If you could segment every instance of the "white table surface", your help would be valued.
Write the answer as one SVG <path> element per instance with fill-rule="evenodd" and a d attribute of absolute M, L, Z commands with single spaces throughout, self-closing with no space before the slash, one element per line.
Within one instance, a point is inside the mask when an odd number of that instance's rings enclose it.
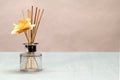
<path fill-rule="evenodd" d="M 119 80 L 119 67 L 120 61 L 119 56 L 120 58 L 120 52 L 44 52 L 42 53 L 43 71 L 39 72 L 30 73 L 26 72 L 20 72 L 19 69 L 20 64 L 19 61 L 19 53 L 21 52 L 0 52 L 0 80 Z"/>

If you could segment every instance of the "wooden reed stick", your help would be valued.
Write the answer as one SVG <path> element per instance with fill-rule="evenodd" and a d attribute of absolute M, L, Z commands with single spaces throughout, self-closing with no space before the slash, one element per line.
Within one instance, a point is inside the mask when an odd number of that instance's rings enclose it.
<path fill-rule="evenodd" d="M 35 10 L 35 16 L 34 16 L 34 25 L 36 23 L 36 17 L 37 17 L 38 8 L 36 7 L 36 10 Z M 35 27 L 33 28 L 33 32 L 34 32 Z M 36 26 L 36 25 L 35 25 Z"/>
<path fill-rule="evenodd" d="M 33 23 L 33 5 L 31 8 L 31 23 Z"/>
<path fill-rule="evenodd" d="M 44 9 L 43 9 L 40 16 L 37 27 L 39 27 L 39 25 L 41 21 L 44 11 Z"/>
<path fill-rule="evenodd" d="M 34 70 L 36 66 L 34 60 L 35 56 L 33 56 L 32 59 L 32 69 Z"/>
<path fill-rule="evenodd" d="M 38 20 L 40 15 L 40 8 L 36 13 L 36 20 L 34 21 L 35 27 L 33 29 L 33 35 L 32 42 L 34 42 L 34 39 L 33 41 L 35 33 L 37 24 L 38 24 Z"/>
<path fill-rule="evenodd" d="M 39 8 L 38 12 L 35 24 L 36 26 L 38 24 L 38 20 L 40 15 L 40 10 Z"/>
<path fill-rule="evenodd" d="M 37 15 L 38 7 L 36 7 L 34 19 L 34 23 L 35 25 Z"/>
<path fill-rule="evenodd" d="M 28 69 L 29 57 L 27 57 L 25 64 L 25 69 Z"/>
<path fill-rule="evenodd" d="M 34 20 L 34 24 L 36 23 L 36 19 L 38 10 L 38 8 L 37 6 L 35 11 L 34 18 L 33 22 Z M 35 29 L 35 27 L 33 27 L 32 34 L 32 40 L 31 40 L 33 44 L 33 36 Z M 35 26 L 36 26 L 37 25 L 35 25 Z"/>
<path fill-rule="evenodd" d="M 31 41 L 30 38 L 31 40 L 30 34 L 31 36 L 30 31 L 31 30 L 27 30 L 27 34 L 29 39 L 29 43 L 31 43 Z M 28 14 L 27 16 L 29 16 L 27 17 L 31 19 L 31 13 L 29 9 L 27 10 Z"/>
<path fill-rule="evenodd" d="M 32 57 L 30 57 L 30 68 L 32 69 L 33 68 Z"/>
<path fill-rule="evenodd" d="M 26 31 L 24 33 L 27 40 L 29 43 L 29 38 Z M 24 20 L 25 18 L 24 11 L 22 9 L 22 14 Z"/>
<path fill-rule="evenodd" d="M 24 33 L 26 38 L 29 44 L 29 38 L 26 31 Z"/>
<path fill-rule="evenodd" d="M 31 12 L 31 25 L 33 22 L 33 7 L 32 5 Z M 31 29 L 30 34 L 30 43 L 32 43 L 32 36 L 33 34 Z"/>
<path fill-rule="evenodd" d="M 33 42 L 34 42 L 36 35 L 36 34 L 38 30 L 39 25 L 43 15 L 44 11 L 44 9 L 43 9 L 40 15 L 38 22 L 36 26 L 35 32 L 33 36 Z"/>

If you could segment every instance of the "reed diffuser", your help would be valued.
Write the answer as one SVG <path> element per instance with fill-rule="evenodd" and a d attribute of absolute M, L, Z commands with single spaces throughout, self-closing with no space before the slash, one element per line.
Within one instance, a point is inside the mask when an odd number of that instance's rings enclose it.
<path fill-rule="evenodd" d="M 41 57 L 42 59 L 42 54 L 38 53 L 36 53 L 37 49 L 37 47 L 38 43 L 35 43 L 35 40 L 38 29 L 44 12 L 44 9 L 40 9 L 37 7 L 34 8 L 32 5 L 31 9 L 28 9 L 27 12 L 27 18 L 25 18 L 24 11 L 22 11 L 22 13 L 23 19 L 18 21 L 18 24 L 14 24 L 15 27 L 14 28 L 12 32 L 10 33 L 15 34 L 17 34 L 24 33 L 27 40 L 27 42 L 22 44 L 25 46 L 25 51 L 26 49 L 25 53 L 21 53 L 20 56 L 20 70 L 23 71 L 41 71 L 42 69 L 42 63 L 41 59 L 42 61 Z"/>

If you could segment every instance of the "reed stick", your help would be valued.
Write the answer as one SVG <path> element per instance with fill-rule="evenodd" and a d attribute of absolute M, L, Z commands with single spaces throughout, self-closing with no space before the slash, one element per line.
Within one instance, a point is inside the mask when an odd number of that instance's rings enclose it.
<path fill-rule="evenodd" d="M 44 11 L 44 9 L 42 9 L 42 10 L 38 23 L 37 27 L 39 27 L 39 25 L 41 21 Z M 38 28 L 37 29 L 38 31 Z"/>
<path fill-rule="evenodd" d="M 33 44 L 33 36 L 35 29 L 36 25 L 35 22 L 36 24 L 36 20 L 38 9 L 38 8 L 37 6 L 35 11 L 34 18 L 33 22 L 34 21 L 33 23 L 35 24 L 35 27 L 33 27 L 32 34 L 33 32 L 32 36 L 32 40 L 31 40 Z"/>
<path fill-rule="evenodd" d="M 25 69 L 28 69 L 29 58 L 28 55 L 26 61 L 25 65 Z"/>
<path fill-rule="evenodd" d="M 30 64 L 31 70 L 33 68 L 33 64 L 32 61 L 33 61 L 31 56 L 30 59 Z"/>
<path fill-rule="evenodd" d="M 36 7 L 34 19 L 34 23 L 35 25 L 37 15 L 38 7 Z"/>
<path fill-rule="evenodd" d="M 31 8 L 31 23 L 33 23 L 33 5 Z"/>
<path fill-rule="evenodd" d="M 30 38 L 31 40 L 30 34 L 31 36 L 30 31 L 31 30 L 27 30 L 27 34 L 29 39 L 29 43 L 31 43 L 31 41 Z M 29 9 L 27 10 L 28 14 L 27 17 L 28 15 L 28 19 L 29 17 L 31 21 L 31 11 Z"/>
<path fill-rule="evenodd" d="M 39 17 L 40 15 L 40 10 L 39 8 L 36 14 L 36 20 L 34 21 L 35 27 L 33 29 L 33 35 L 32 42 L 34 42 L 33 38 L 34 40 L 34 38 L 36 26 L 37 26 Z"/>
<path fill-rule="evenodd" d="M 31 8 L 31 25 L 33 22 L 33 5 Z M 30 34 L 30 43 L 32 43 L 32 36 L 33 34 L 31 29 Z"/>
<path fill-rule="evenodd" d="M 24 33 L 27 40 L 29 43 L 29 38 L 26 31 Z M 22 14 L 24 20 L 25 18 L 24 11 L 22 9 Z"/>
<path fill-rule="evenodd" d="M 35 24 L 36 26 L 38 24 L 38 20 L 40 15 L 40 10 L 39 8 L 38 12 Z"/>
<path fill-rule="evenodd" d="M 24 33 L 28 43 L 29 43 L 29 38 L 26 31 Z"/>

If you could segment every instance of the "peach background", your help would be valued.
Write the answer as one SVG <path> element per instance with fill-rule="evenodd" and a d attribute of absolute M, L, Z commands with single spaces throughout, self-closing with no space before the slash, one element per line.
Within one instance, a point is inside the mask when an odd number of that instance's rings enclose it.
<path fill-rule="evenodd" d="M 39 42 L 38 50 L 43 51 L 119 51 L 120 49 L 120 8 L 120 0 L 0 0 L 0 26 L 1 24 L 0 33 L 0 42 L 1 46 L 0 47 L 0 51 L 23 51 L 23 47 L 22 43 L 26 41 L 24 36 L 23 34 L 17 35 L 12 35 L 10 34 L 13 28 L 13 23 L 17 23 L 18 20 L 22 18 L 21 14 L 21 10 L 25 10 L 32 7 L 30 6 L 32 5 L 37 6 L 45 9 L 45 13 L 42 19 L 41 23 L 37 37 L 36 42 Z"/>

